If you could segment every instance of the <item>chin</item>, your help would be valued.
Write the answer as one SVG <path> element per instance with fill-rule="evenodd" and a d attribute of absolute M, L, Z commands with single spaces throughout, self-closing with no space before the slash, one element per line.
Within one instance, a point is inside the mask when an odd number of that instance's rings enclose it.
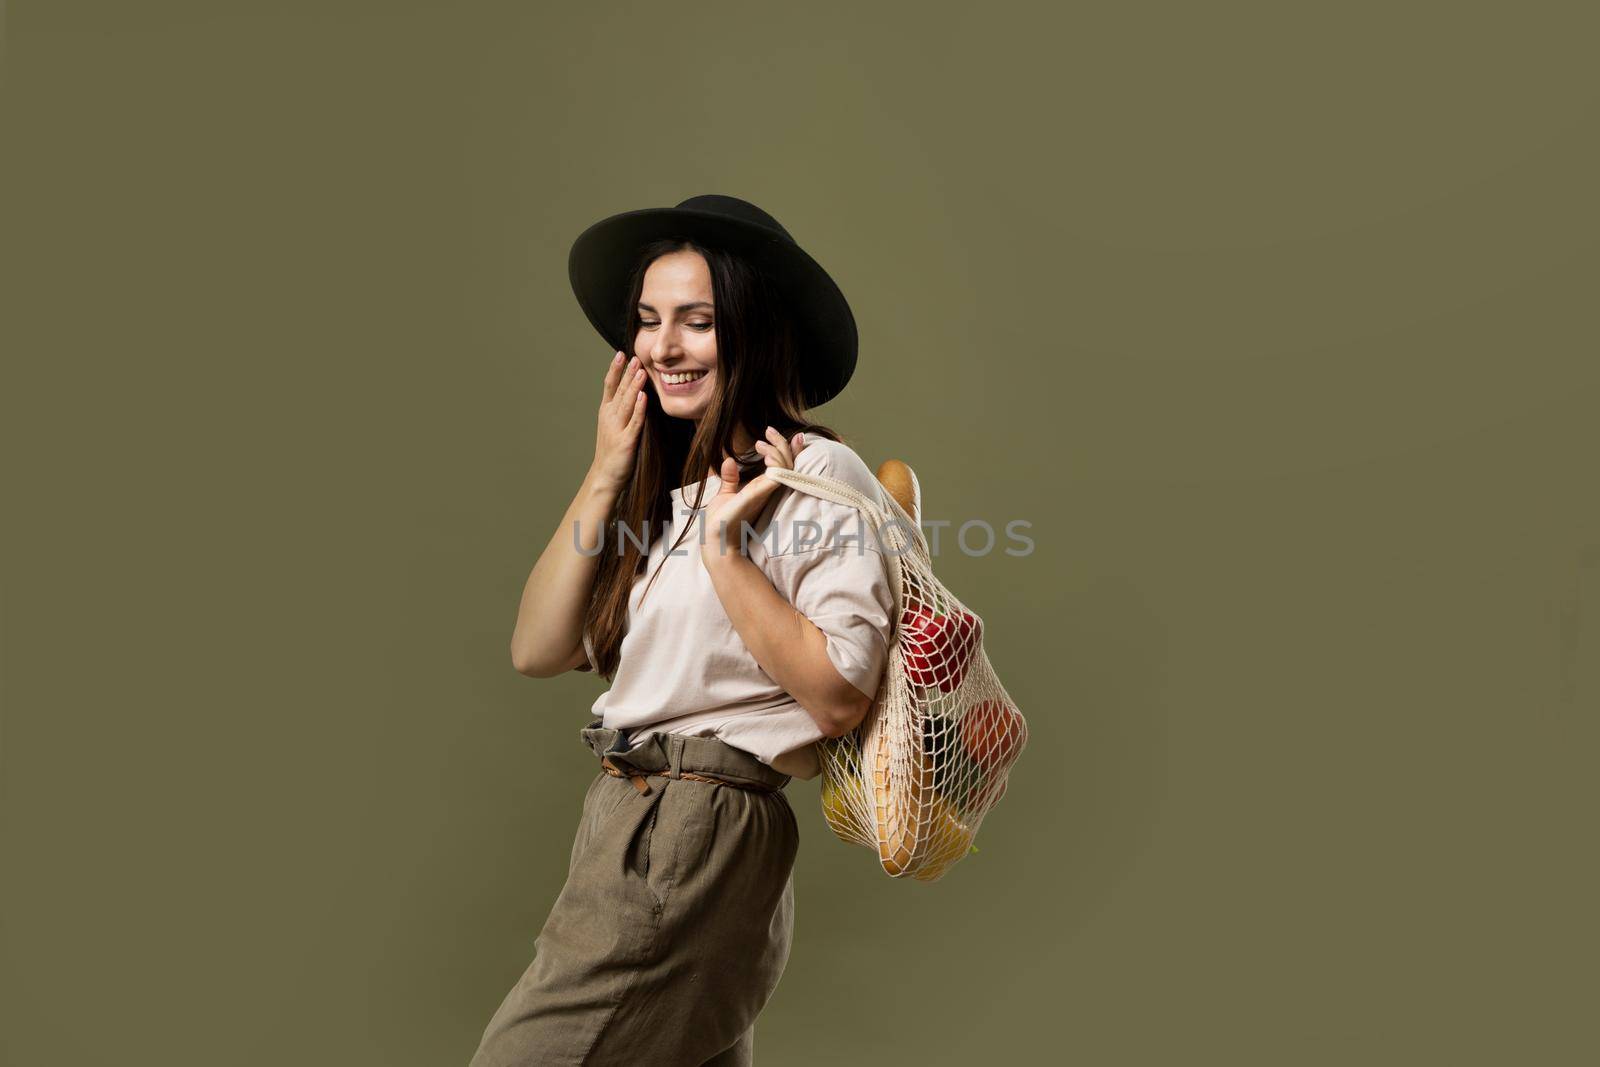
<path fill-rule="evenodd" d="M 689 401 L 679 398 L 661 398 L 660 407 L 663 413 L 669 416 L 682 419 L 698 419 L 704 412 L 707 406 L 704 402 L 699 400 Z"/>
<path fill-rule="evenodd" d="M 709 408 L 709 404 L 702 402 L 697 402 L 691 406 L 687 406 L 680 412 L 673 412 L 682 418 L 696 420 L 700 419 L 706 412 Z"/>

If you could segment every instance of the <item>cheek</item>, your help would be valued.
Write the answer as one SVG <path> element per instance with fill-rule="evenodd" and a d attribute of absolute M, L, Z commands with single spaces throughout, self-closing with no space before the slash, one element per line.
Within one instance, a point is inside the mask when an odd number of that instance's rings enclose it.
<path fill-rule="evenodd" d="M 717 362 L 717 347 L 714 335 L 708 335 L 701 338 L 699 343 L 694 350 L 696 361 L 712 370 L 716 370 Z"/>

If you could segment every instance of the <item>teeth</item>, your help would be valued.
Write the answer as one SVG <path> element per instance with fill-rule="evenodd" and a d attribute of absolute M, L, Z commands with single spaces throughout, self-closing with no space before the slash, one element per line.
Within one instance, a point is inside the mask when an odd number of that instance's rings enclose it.
<path fill-rule="evenodd" d="M 670 384 L 679 384 L 697 379 L 703 376 L 707 371 L 701 371 L 676 374 L 663 374 L 663 381 Z"/>

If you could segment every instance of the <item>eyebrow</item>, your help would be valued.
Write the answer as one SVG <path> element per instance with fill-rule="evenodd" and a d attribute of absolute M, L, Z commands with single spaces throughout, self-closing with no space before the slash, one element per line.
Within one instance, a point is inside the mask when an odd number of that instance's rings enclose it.
<path fill-rule="evenodd" d="M 699 301 L 677 305 L 675 311 L 682 313 L 702 307 L 710 309 L 714 306 L 708 301 Z M 656 312 L 655 308 L 647 303 L 641 302 L 637 305 L 641 309 Z"/>

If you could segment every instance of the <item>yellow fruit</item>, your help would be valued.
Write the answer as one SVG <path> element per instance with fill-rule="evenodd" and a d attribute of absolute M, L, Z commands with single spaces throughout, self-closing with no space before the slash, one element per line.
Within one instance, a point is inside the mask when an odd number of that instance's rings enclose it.
<path fill-rule="evenodd" d="M 913 877 L 923 881 L 934 881 L 971 850 L 975 832 L 959 819 L 955 808 L 941 797 L 934 797 L 923 832 L 928 848 L 926 860 Z"/>
<path fill-rule="evenodd" d="M 852 836 L 863 842 L 871 841 L 873 835 L 869 833 L 849 804 L 847 790 L 859 787 L 859 783 L 848 783 L 843 787 L 834 779 L 825 782 L 821 791 L 821 800 L 825 815 L 833 831 L 842 838 L 848 839 Z"/>

